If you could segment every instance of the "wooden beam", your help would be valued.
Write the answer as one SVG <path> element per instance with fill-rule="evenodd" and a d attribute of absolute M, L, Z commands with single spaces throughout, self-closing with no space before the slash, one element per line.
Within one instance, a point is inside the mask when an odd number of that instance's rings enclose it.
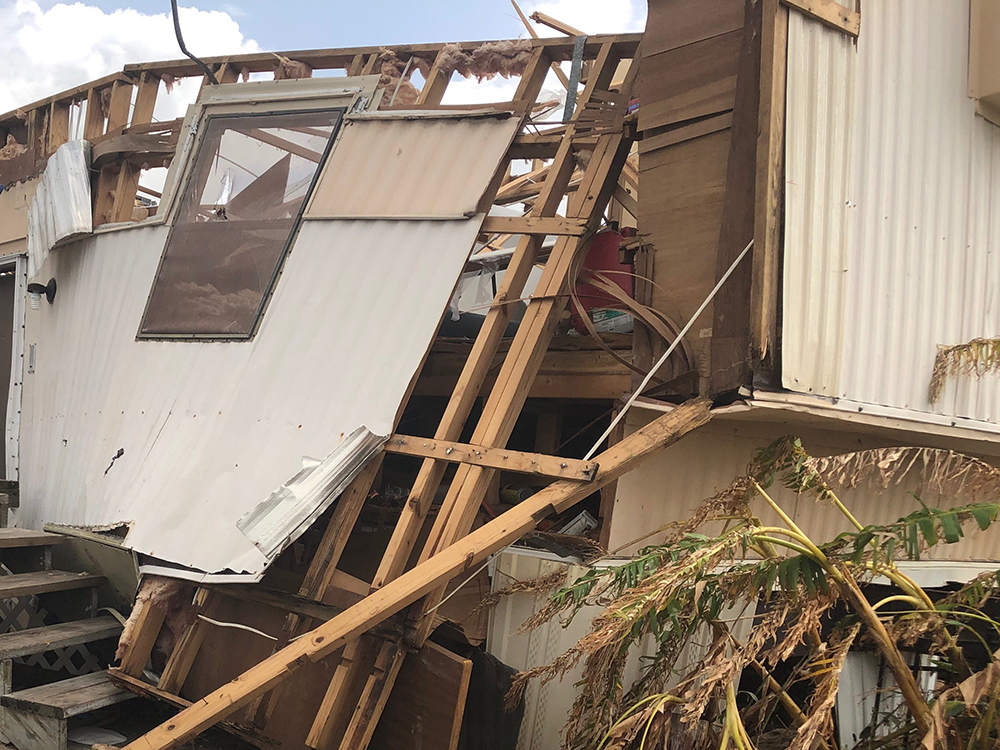
<path fill-rule="evenodd" d="M 130 637 L 120 663 L 120 670 L 126 674 L 137 677 L 141 675 L 147 664 L 165 618 L 166 611 L 150 599 L 145 599 L 135 605 L 141 609 L 130 630 Z"/>
<path fill-rule="evenodd" d="M 581 36 L 586 36 L 586 33 L 575 28 L 546 14 L 537 11 L 530 15 L 531 19 L 540 24 L 547 26 L 552 29 L 572 37 Z"/>
<path fill-rule="evenodd" d="M 482 227 L 482 232 L 488 234 L 534 235 L 551 236 L 568 236 L 577 237 L 583 235 L 587 230 L 587 219 L 578 217 L 570 218 L 556 216 L 550 217 L 528 216 L 495 216 L 491 215 L 485 217 Z"/>
<path fill-rule="evenodd" d="M 157 687 L 166 693 L 179 694 L 187 678 L 206 635 L 208 624 L 197 616 L 206 609 L 209 599 L 209 589 L 199 588 L 195 594 L 193 606 L 194 618 L 174 647 L 161 674 Z"/>
<path fill-rule="evenodd" d="M 155 105 L 161 81 L 158 75 L 150 72 L 142 72 L 139 77 L 136 98 L 130 124 L 133 126 L 152 122 Z"/>
<path fill-rule="evenodd" d="M 759 117 L 762 4 L 754 0 L 746 0 L 745 22 L 738 66 L 734 107 L 718 246 L 715 263 L 715 280 L 722 278 L 755 234 L 756 161 Z M 748 356 L 750 349 L 750 303 L 753 269 L 752 261 L 744 259 L 720 289 L 713 303 L 709 366 L 710 394 L 730 392 L 750 383 L 751 371 Z"/>
<path fill-rule="evenodd" d="M 69 140 L 69 130 L 70 110 L 71 104 L 67 102 L 53 102 L 50 107 L 47 150 L 47 153 L 52 154 L 63 144 Z"/>
<path fill-rule="evenodd" d="M 132 84 L 119 80 L 112 84 L 106 132 L 112 134 L 118 134 L 128 126 L 131 103 L 131 99 L 133 88 Z"/>
<path fill-rule="evenodd" d="M 191 707 L 191 702 L 179 696 L 153 686 L 117 668 L 112 667 L 107 670 L 110 680 L 116 685 L 135 694 L 148 699 L 156 700 L 181 709 Z M 249 731 L 235 724 L 223 721 L 218 724 L 219 728 L 262 750 L 276 750 L 281 747 L 278 742 Z"/>
<path fill-rule="evenodd" d="M 394 434 L 385 443 L 385 452 L 436 459 L 449 462 L 487 466 L 512 472 L 548 477 L 592 481 L 598 468 L 594 462 L 533 453 L 528 453 L 496 448 Z"/>
<path fill-rule="evenodd" d="M 829 27 L 843 32 L 856 39 L 860 32 L 861 14 L 833 0 L 780 0 L 784 5 L 797 10 Z"/>
<path fill-rule="evenodd" d="M 540 521 L 552 514 L 565 512 L 592 493 L 631 470 L 649 456 L 655 454 L 709 421 L 711 417 L 710 402 L 698 398 L 688 402 L 639 429 L 599 456 L 600 471 L 592 484 L 559 480 L 371 594 L 364 600 L 258 664 L 128 745 L 126 750 L 169 750 L 177 748 L 241 708 L 257 696 L 285 680 L 302 664 L 328 657 L 342 646 L 449 581 L 480 564 L 491 555 L 534 529 Z"/>
<path fill-rule="evenodd" d="M 424 85 L 417 98 L 415 106 L 434 105 L 440 105 L 451 79 L 452 74 L 450 70 L 446 72 L 441 66 L 443 53 L 439 52 L 436 56 Z"/>
<path fill-rule="evenodd" d="M 538 35 L 520 8 L 515 0 L 510 0 L 516 12 L 529 34 L 534 39 L 538 40 Z M 564 88 L 568 91 L 569 87 L 569 80 L 565 73 L 557 62 L 553 61 L 550 67 Z"/>
<path fill-rule="evenodd" d="M 762 0 L 762 18 L 758 130 L 756 157 L 754 239 L 751 295 L 750 343 L 752 360 L 759 363 L 765 373 L 774 371 L 777 365 L 777 313 L 784 190 L 784 132 L 788 9 L 779 5 L 779 0 Z"/>
<path fill-rule="evenodd" d="M 357 54 L 377 55 L 386 48 L 379 46 L 281 51 L 281 55 L 309 64 L 314 69 L 347 69 Z M 614 45 L 623 56 L 633 57 L 642 37 L 642 33 L 589 35 L 584 51 L 584 59 L 592 59 L 598 55 L 602 46 L 609 43 Z M 187 57 L 174 60 L 151 62 L 125 65 L 123 71 L 125 75 L 134 75 L 145 70 L 149 70 L 178 77 L 202 76 L 202 69 Z M 215 65 L 228 61 L 241 68 L 245 67 L 252 72 L 267 72 L 273 70 L 275 60 L 273 52 L 267 52 L 201 58 L 206 64 Z M 552 60 L 571 60 L 573 53 L 574 39 L 566 37 L 549 37 L 529 40 L 534 48 L 544 48 Z M 443 47 L 444 43 L 411 44 L 391 45 L 392 49 L 401 60 L 411 56 L 418 56 L 430 59 Z M 486 44 L 493 44 L 497 40 L 482 40 L 456 43 L 461 50 L 471 52 Z"/>
<path fill-rule="evenodd" d="M 104 134 L 105 120 L 101 99 L 101 91 L 95 87 L 87 91 L 84 131 L 84 139 L 88 140 L 92 140 Z"/>

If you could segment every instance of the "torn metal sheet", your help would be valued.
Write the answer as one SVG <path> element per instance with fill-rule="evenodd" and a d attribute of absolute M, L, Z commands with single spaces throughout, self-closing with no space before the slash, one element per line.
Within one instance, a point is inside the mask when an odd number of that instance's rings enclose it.
<path fill-rule="evenodd" d="M 317 464 L 306 466 L 290 480 L 273 492 L 267 499 L 245 514 L 236 525 L 241 531 L 268 559 L 273 559 L 304 532 L 332 503 L 341 494 L 369 460 L 380 451 L 388 437 L 375 434 L 362 425 L 343 440 L 339 446 Z"/>
<path fill-rule="evenodd" d="M 91 150 L 90 142 L 81 140 L 74 140 L 61 145 L 49 159 L 28 211 L 28 237 L 29 277 L 34 277 L 39 271 L 49 251 L 58 244 L 83 234 L 92 232 L 91 188 L 89 171 Z"/>
<path fill-rule="evenodd" d="M 59 281 L 57 302 L 26 313 L 26 344 L 36 351 L 34 369 L 25 376 L 22 408 L 20 525 L 38 529 L 46 522 L 89 526 L 133 520 L 124 545 L 144 555 L 206 573 L 261 575 L 271 561 L 237 526 L 238 521 L 302 468 L 302 456 L 324 456 L 361 424 L 377 435 L 391 435 L 400 409 L 439 326 L 482 225 L 483 214 L 453 220 L 317 219 L 301 224 L 253 338 L 238 342 L 136 340 L 140 322 L 170 227 L 162 225 L 135 226 L 99 233 L 82 240 L 72 253 L 51 253 L 46 270 Z M 451 116 L 434 126 L 451 130 L 456 145 L 474 133 L 479 149 L 502 156 L 513 132 L 511 127 L 469 128 L 464 118 Z M 470 195 L 481 196 L 496 169 L 496 163 L 462 194 L 441 188 L 451 198 L 437 206 L 445 216 L 462 215 Z M 413 161 L 392 168 L 450 179 L 442 166 L 427 167 L 427 150 L 406 149 Z M 425 120 L 385 121 L 385 127 L 425 131 Z M 434 150 L 433 161 L 453 160 L 454 154 L 443 148 Z M 343 140 L 334 145 L 334 155 L 349 145 Z"/>

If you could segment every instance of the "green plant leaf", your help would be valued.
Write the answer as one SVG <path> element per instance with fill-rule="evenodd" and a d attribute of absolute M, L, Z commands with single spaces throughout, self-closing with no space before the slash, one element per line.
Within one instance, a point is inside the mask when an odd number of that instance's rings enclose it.
<path fill-rule="evenodd" d="M 985 531 L 996 519 L 998 510 L 998 506 L 993 504 L 986 505 L 972 506 L 971 511 L 980 529 Z"/>
<path fill-rule="evenodd" d="M 960 522 L 955 512 L 944 513 L 939 516 L 943 533 L 947 543 L 952 544 L 956 543 L 962 538 L 963 534 Z"/>

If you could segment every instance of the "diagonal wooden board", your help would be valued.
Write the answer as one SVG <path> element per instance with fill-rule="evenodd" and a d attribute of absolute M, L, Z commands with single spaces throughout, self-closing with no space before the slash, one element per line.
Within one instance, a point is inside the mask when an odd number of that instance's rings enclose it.
<path fill-rule="evenodd" d="M 710 401 L 695 398 L 636 431 L 597 457 L 600 469 L 594 481 L 586 484 L 571 480 L 558 481 L 392 581 L 360 602 L 281 650 L 128 745 L 125 750 L 169 750 L 180 746 L 287 678 L 302 664 L 329 656 L 349 639 L 354 638 L 476 565 L 533 529 L 548 515 L 564 511 L 633 468 L 647 457 L 661 450 L 711 420 Z"/>

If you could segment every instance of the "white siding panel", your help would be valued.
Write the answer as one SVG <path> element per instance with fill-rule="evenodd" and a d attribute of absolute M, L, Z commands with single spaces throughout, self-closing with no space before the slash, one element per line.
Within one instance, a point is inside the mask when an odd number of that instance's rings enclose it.
<path fill-rule="evenodd" d="M 506 113 L 497 115 L 386 116 L 382 112 L 348 117 L 343 124 L 337 145 L 322 173 L 307 211 L 307 216 L 358 217 L 421 217 L 462 218 L 476 212 L 478 203 L 519 127 L 520 120 Z"/>
<path fill-rule="evenodd" d="M 245 342 L 135 341 L 142 313 L 168 230 L 161 226 L 99 234 L 51 255 L 45 275 L 56 276 L 60 287 L 54 304 L 27 313 L 27 343 L 37 345 L 35 373 L 25 374 L 20 467 L 22 501 L 18 524 L 37 528 L 47 522 L 87 525 L 133 522 L 126 544 L 141 552 L 208 571 L 261 572 L 266 560 L 236 527 L 237 520 L 300 470 L 303 456 L 323 458 L 360 424 L 383 436 L 392 430 L 397 410 L 433 336 L 481 225 L 481 217 L 460 221 L 313 221 L 303 224 L 255 339 Z M 125 454 L 105 473 L 119 447 Z"/>
<path fill-rule="evenodd" d="M 797 435 L 810 455 L 823 456 L 901 444 L 890 437 L 775 422 L 727 420 L 719 417 L 667 449 L 654 455 L 619 480 L 612 517 L 609 550 L 614 554 L 633 554 L 644 546 L 663 541 L 666 532 L 658 530 L 670 523 L 687 519 L 702 501 L 727 488 L 734 479 L 744 474 L 754 452 L 786 434 Z M 862 524 L 889 524 L 921 507 L 910 491 L 917 491 L 929 506 L 945 508 L 970 503 L 969 497 L 948 497 L 922 490 L 916 477 L 882 490 L 866 486 L 837 494 Z M 775 483 L 769 492 L 811 539 L 818 543 L 830 541 L 843 532 L 853 530 L 846 518 L 832 503 L 817 502 L 812 495 L 798 495 Z M 982 533 L 973 525 L 965 527 L 966 537 L 957 544 L 938 546 L 925 557 L 934 560 L 988 561 L 1000 559 L 1000 532 L 992 528 Z M 759 497 L 752 508 L 765 524 L 780 521 Z M 646 422 L 649 415 L 629 413 L 629 432 Z"/>
<path fill-rule="evenodd" d="M 960 344 L 976 337 L 1000 336 L 1000 130 L 975 115 L 975 103 L 967 97 L 968 3 L 927 0 L 884 0 L 863 7 L 863 29 L 856 47 L 841 34 L 791 11 L 789 29 L 788 116 L 786 127 L 786 232 L 783 291 L 783 385 L 790 390 L 982 421 L 1000 419 L 1000 376 L 954 378 L 937 404 L 930 405 L 927 392 L 938 345 Z"/>

